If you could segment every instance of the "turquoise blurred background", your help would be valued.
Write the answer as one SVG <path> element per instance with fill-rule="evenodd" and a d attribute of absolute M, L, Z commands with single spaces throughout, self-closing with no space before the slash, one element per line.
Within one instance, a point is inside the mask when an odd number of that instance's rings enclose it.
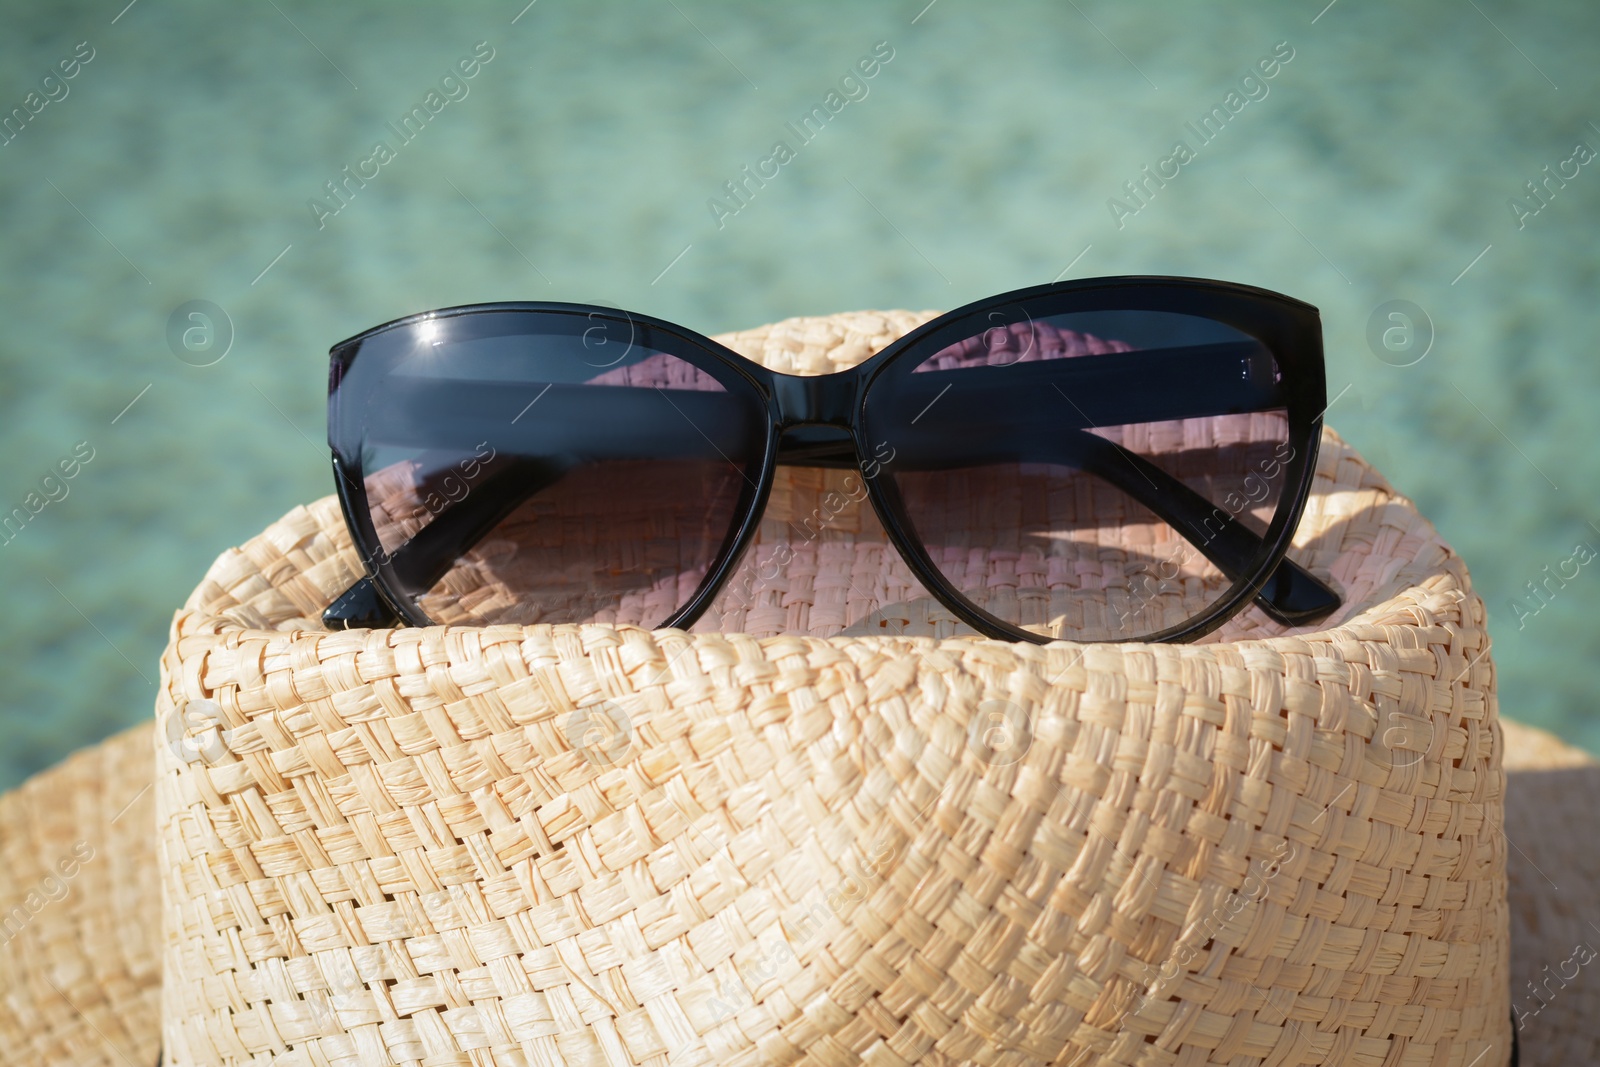
<path fill-rule="evenodd" d="M 1512 604 L 1584 542 L 1600 548 L 1596 247 L 1600 162 L 1579 163 L 1578 142 L 1600 149 L 1600 9 L 1589 3 L 1460 2 L 1183 4 L 903 2 L 763 4 L 681 0 L 639 3 L 353 4 L 11 1 L 0 16 L 0 114 L 22 108 L 0 146 L 0 514 L 24 506 L 31 520 L 0 547 L 0 787 L 150 713 L 170 615 L 215 556 L 295 505 L 332 491 L 323 432 L 326 348 L 338 339 L 398 315 L 445 305 L 508 298 L 614 303 L 713 333 L 795 315 L 863 308 L 940 308 L 1058 277 L 1164 272 L 1231 279 L 1285 291 L 1322 308 L 1329 359 L 1330 422 L 1419 504 L 1466 559 L 1491 610 L 1503 710 L 1599 752 L 1600 568 L 1586 567 L 1534 615 Z M 1279 45 L 1291 56 L 1170 181 L 1138 206 L 1123 190 Z M 787 132 L 881 42 L 892 57 L 809 145 Z M 735 214 L 707 204 L 782 138 L 798 153 Z M 199 299 L 226 311 L 218 333 L 168 341 L 174 310 Z M 379 138 L 401 147 L 340 204 L 323 187 L 370 158 Z M 388 130 L 433 90 L 442 105 L 408 144 Z M 489 58 L 465 81 L 440 82 L 475 46 Z M 1389 320 L 1389 301 L 1410 301 L 1431 320 Z M 1523 187 L 1554 172 L 1539 202 Z"/>

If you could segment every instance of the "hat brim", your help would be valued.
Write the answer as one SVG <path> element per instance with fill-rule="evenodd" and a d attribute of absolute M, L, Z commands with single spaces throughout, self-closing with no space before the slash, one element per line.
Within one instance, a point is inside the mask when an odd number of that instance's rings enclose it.
<path fill-rule="evenodd" d="M 1511 927 L 1511 1002 L 1520 1049 L 1520 1067 L 1537 1067 L 1600 1062 L 1600 902 L 1600 854 L 1593 846 L 1596 816 L 1600 811 L 1600 765 L 1590 756 L 1541 731 L 1504 718 L 1507 781 L 1505 822 Z"/>
<path fill-rule="evenodd" d="M 157 1063 L 160 1041 L 160 896 L 154 826 L 154 767 L 150 723 L 126 731 L 77 753 L 0 798 L 0 1064 L 100 1064 L 143 1067 Z"/>

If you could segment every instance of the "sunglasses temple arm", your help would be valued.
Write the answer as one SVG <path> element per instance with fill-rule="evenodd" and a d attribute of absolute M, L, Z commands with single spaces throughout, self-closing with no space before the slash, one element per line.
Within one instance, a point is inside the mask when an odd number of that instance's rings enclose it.
<path fill-rule="evenodd" d="M 1255 341 L 1139 351 L 929 373 L 924 390 L 932 395 L 942 379 L 961 385 L 939 409 L 944 426 L 987 425 L 991 441 L 1010 462 L 1051 456 L 1112 484 L 1172 526 L 1228 577 L 1236 580 L 1261 552 L 1261 539 L 1238 522 L 1234 514 L 1215 505 L 1163 469 L 1085 428 L 1237 414 L 1271 409 L 1283 404 L 1282 387 L 1269 351 Z M 1285 556 L 1255 595 L 1256 604 L 1272 618 L 1289 626 L 1324 618 L 1342 603 L 1338 593 Z M 1027 432 L 1027 417 L 1006 407 L 1019 388 L 1050 403 L 1055 397 L 1069 406 L 1076 425 L 1051 417 L 1048 439 Z M 922 453 L 934 457 L 949 448 L 938 439 L 950 435 L 947 429 L 926 425 Z M 958 465 L 976 460 L 970 453 L 964 458 L 949 456 L 947 462 Z"/>
<path fill-rule="evenodd" d="M 1158 466 L 1105 438 L 1076 430 L 1074 444 L 1084 449 L 1083 470 L 1114 485 L 1168 523 L 1228 577 L 1236 580 L 1261 549 L 1261 538 L 1238 522 L 1235 515 L 1215 505 Z M 1285 556 L 1255 595 L 1255 603 L 1274 620 L 1287 625 L 1301 625 L 1326 617 L 1343 602 L 1335 590 Z"/>
<path fill-rule="evenodd" d="M 324 611 L 321 616 L 324 626 L 331 630 L 390 628 L 402 621 L 380 594 L 374 581 L 370 576 L 364 576 L 335 599 Z"/>
<path fill-rule="evenodd" d="M 507 457 L 509 461 L 465 498 L 441 510 L 430 523 L 388 557 L 390 567 L 402 586 L 414 589 L 429 589 L 465 554 L 529 498 L 560 479 L 566 468 L 550 462 Z M 391 627 L 402 620 L 380 591 L 370 572 L 339 596 L 323 613 L 322 622 L 330 629 L 375 628 Z"/>
<path fill-rule="evenodd" d="M 1230 578 L 1237 579 L 1261 550 L 1261 538 L 1236 521 L 1235 517 L 1143 457 L 1096 435 L 1071 429 L 1070 464 L 1126 493 L 1175 529 Z M 1297 625 L 1323 618 L 1341 605 L 1339 594 L 1287 557 L 1283 559 L 1256 595 L 1256 603 L 1273 619 L 1288 625 Z M 858 463 L 853 446 L 848 441 L 797 442 L 797 447 L 786 448 L 787 440 L 780 443 L 779 463 L 852 470 Z M 1041 455 L 1041 448 L 1029 448 L 1029 454 Z"/>
<path fill-rule="evenodd" d="M 672 390 L 676 400 L 659 388 L 561 386 L 565 420 L 549 428 L 531 422 L 510 435 L 491 436 L 489 442 L 501 447 L 498 469 L 458 501 L 444 500 L 430 523 L 388 556 L 392 576 L 404 589 L 428 589 L 505 518 L 535 494 L 559 480 L 576 458 L 625 459 L 648 454 L 661 437 L 658 420 L 665 420 L 675 432 L 668 435 L 680 457 L 704 459 L 726 456 L 726 449 L 701 428 L 708 427 L 713 435 L 737 421 L 738 400 L 721 392 Z M 404 415 L 412 440 L 434 448 L 462 450 L 483 429 L 476 415 L 491 384 L 428 382 L 393 388 L 386 402 Z M 374 578 L 374 568 L 368 564 L 367 575 L 340 595 L 323 613 L 322 622 L 330 629 L 390 626 L 400 618 Z M 694 433 L 684 432 L 683 419 L 693 427 Z"/>

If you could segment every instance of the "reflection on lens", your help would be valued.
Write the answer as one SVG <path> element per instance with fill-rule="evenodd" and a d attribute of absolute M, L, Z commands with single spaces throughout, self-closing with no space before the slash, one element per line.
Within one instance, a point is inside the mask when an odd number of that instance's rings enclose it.
<path fill-rule="evenodd" d="M 971 332 L 916 365 L 886 370 L 867 397 L 868 433 L 891 441 L 897 458 L 889 471 L 910 523 L 940 574 L 970 602 L 1003 621 L 1038 634 L 1077 640 L 1136 640 L 1183 624 L 1206 612 L 1266 550 L 1260 539 L 1279 505 L 1291 452 L 1280 371 L 1270 352 L 1256 339 L 1232 327 L 1200 317 L 1165 312 L 1111 311 L 1020 318 L 998 327 L 975 318 Z"/>

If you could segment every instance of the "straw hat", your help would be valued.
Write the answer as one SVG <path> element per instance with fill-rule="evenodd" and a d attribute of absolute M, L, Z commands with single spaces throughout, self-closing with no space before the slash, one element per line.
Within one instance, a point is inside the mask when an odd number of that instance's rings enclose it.
<path fill-rule="evenodd" d="M 0 1063 L 155 1064 L 226 1063 L 372 1064 L 966 1063 L 1497 1065 L 1506 1061 L 1515 1009 L 1524 1065 L 1595 1061 L 1600 860 L 1565 846 L 1600 806 L 1600 765 L 1545 734 L 1498 720 L 1483 608 L 1458 557 L 1357 453 L 1328 431 L 1294 558 L 1341 589 L 1347 607 L 1315 632 L 1287 632 L 1249 611 L 1197 646 L 1015 645 L 949 634 L 866 515 L 834 521 L 819 539 L 790 542 L 780 583 L 716 612 L 724 633 L 587 625 L 322 632 L 317 615 L 360 569 L 333 500 L 298 508 L 214 565 L 173 623 L 155 721 L 72 757 L 0 800 Z M 781 370 L 814 374 L 859 361 L 928 316 L 897 311 L 793 320 L 721 340 Z M 783 542 L 785 507 L 804 515 L 831 487 L 806 471 L 775 488 L 764 547 Z"/>

